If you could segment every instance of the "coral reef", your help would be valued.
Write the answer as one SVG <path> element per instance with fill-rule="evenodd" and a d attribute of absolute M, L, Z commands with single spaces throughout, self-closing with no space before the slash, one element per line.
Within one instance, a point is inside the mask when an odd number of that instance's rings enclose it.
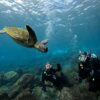
<path fill-rule="evenodd" d="M 83 82 L 79 83 L 77 82 L 79 81 L 75 80 L 75 76 L 76 78 L 78 74 L 75 68 L 76 67 L 68 69 L 68 68 L 63 70 L 64 77 L 66 77 L 68 82 L 66 84 L 61 90 L 57 90 L 54 86 L 52 87 L 47 87 L 47 91 L 43 91 L 42 88 L 40 78 L 41 80 L 41 74 L 40 74 L 42 70 L 32 72 L 24 72 L 21 70 L 15 71 L 11 71 L 3 73 L 0 74 L 0 100 L 100 100 L 100 94 L 99 92 L 95 93 L 89 92 L 88 89 L 88 83 L 85 79 Z"/>

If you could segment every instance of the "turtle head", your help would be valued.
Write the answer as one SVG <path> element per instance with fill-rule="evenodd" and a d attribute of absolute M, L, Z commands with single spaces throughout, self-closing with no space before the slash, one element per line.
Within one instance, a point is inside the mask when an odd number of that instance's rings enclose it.
<path fill-rule="evenodd" d="M 48 52 L 48 47 L 46 47 L 43 43 L 39 42 L 35 44 L 34 47 L 40 51 L 45 53 Z"/>

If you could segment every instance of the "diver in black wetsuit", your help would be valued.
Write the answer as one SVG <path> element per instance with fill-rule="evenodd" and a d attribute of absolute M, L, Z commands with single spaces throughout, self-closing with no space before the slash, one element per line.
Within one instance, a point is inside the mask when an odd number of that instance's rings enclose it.
<path fill-rule="evenodd" d="M 100 59 L 94 54 L 92 54 L 91 57 L 91 67 L 90 71 L 89 84 L 89 90 L 95 92 L 98 90 L 100 91 Z"/>
<path fill-rule="evenodd" d="M 78 70 L 79 76 L 79 82 L 80 82 L 84 79 L 88 79 L 89 87 L 89 91 L 96 92 L 98 89 L 100 92 L 100 59 L 98 59 L 98 57 L 94 54 L 89 54 L 85 52 L 81 53 L 80 52 L 79 58 L 79 62 L 78 67 L 79 65 L 79 72 Z"/>
<path fill-rule="evenodd" d="M 59 87 L 60 84 L 58 83 L 62 82 L 60 80 L 60 76 L 58 76 L 61 75 L 61 68 L 60 64 L 57 64 L 57 68 L 55 69 L 53 68 L 51 64 L 50 65 L 49 63 L 45 65 L 45 69 L 42 74 L 42 86 L 44 91 L 46 91 L 46 82 L 51 82 L 54 86 Z M 58 74 L 59 72 L 59 75 L 57 75 Z"/>
<path fill-rule="evenodd" d="M 91 64 L 91 59 L 90 54 L 89 54 L 86 52 L 81 52 L 79 56 L 79 61 L 78 65 L 79 71 L 78 70 L 79 76 L 79 82 L 80 82 L 84 79 L 88 77 L 90 74 L 90 69 L 91 65 L 90 62 Z"/>

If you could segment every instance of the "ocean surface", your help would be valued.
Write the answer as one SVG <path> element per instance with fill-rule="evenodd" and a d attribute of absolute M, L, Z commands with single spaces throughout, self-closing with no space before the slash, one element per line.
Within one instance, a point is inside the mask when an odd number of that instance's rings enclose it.
<path fill-rule="evenodd" d="M 75 52 L 77 56 L 79 50 L 87 51 L 91 51 L 99 55 L 100 53 L 100 0 L 0 0 L 0 30 L 5 27 L 13 26 L 18 27 L 25 28 L 25 25 L 30 25 L 35 31 L 39 41 L 41 41 L 44 39 L 49 39 L 48 47 L 49 49 L 48 53 L 42 53 L 38 51 L 35 49 L 30 48 L 26 48 L 18 44 L 9 37 L 7 33 L 0 35 L 0 70 L 8 70 L 15 69 L 19 67 L 26 68 L 37 66 L 37 67 L 41 65 L 41 64 L 45 64 L 46 62 L 50 62 L 54 61 L 56 63 L 69 64 L 67 60 L 67 57 L 71 59 L 73 55 L 70 54 L 74 52 Z M 66 59 L 63 58 L 65 57 Z"/>

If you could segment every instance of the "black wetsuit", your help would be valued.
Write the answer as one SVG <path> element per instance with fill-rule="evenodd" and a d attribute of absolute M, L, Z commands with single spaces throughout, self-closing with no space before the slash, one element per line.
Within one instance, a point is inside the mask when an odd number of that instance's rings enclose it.
<path fill-rule="evenodd" d="M 42 76 L 42 81 L 43 89 L 46 90 L 46 88 L 45 81 L 49 81 L 53 83 L 54 85 L 56 82 L 56 77 L 55 72 L 56 74 L 56 69 L 50 68 L 52 69 L 45 70 L 43 71 Z"/>
<path fill-rule="evenodd" d="M 98 90 L 100 91 L 100 60 L 97 58 L 92 58 L 91 61 L 91 67 L 90 72 L 89 85 L 89 89 L 90 91 L 94 91 L 94 92 Z"/>
<path fill-rule="evenodd" d="M 42 85 L 44 90 L 46 90 L 45 80 L 46 81 L 50 81 L 52 83 L 54 83 L 52 84 L 58 87 L 60 80 L 60 79 L 61 78 L 57 77 L 56 72 L 61 71 L 60 65 L 59 67 L 57 64 L 57 69 L 51 68 L 47 70 L 44 70 L 42 74 Z"/>
<path fill-rule="evenodd" d="M 79 68 L 79 80 L 80 78 L 79 82 L 80 82 L 84 79 L 88 79 L 89 85 L 89 90 L 94 92 L 98 90 L 100 91 L 100 60 L 97 58 L 87 57 L 87 58 L 85 62 L 79 62 L 79 66 L 78 64 Z M 82 63 L 83 66 L 81 66 Z"/>
<path fill-rule="evenodd" d="M 87 57 L 86 61 L 85 62 L 81 62 L 81 60 L 78 65 L 79 69 L 78 74 L 79 72 L 79 77 L 81 80 L 87 78 L 89 76 L 91 64 L 90 65 L 91 60 L 90 62 L 90 57 Z M 81 67 L 81 65 L 82 65 L 82 66 Z"/>

